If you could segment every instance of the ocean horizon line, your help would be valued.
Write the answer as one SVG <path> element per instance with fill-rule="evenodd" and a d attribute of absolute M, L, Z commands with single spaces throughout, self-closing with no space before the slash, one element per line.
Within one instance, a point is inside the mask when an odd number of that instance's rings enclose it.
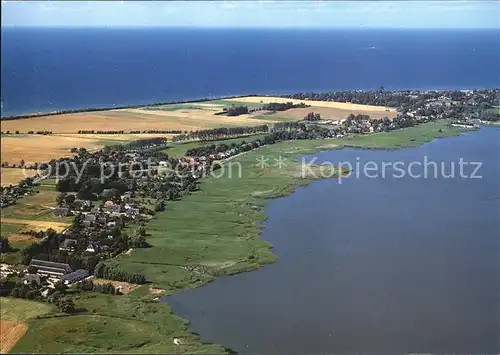
<path fill-rule="evenodd" d="M 4 116 L 2 111 L 0 117 L 1 120 L 6 120 L 25 119 L 45 116 L 49 116 L 72 113 L 95 112 L 100 111 L 115 110 L 133 108 L 138 108 L 148 106 L 156 106 L 182 104 L 218 100 L 247 97 L 253 96 L 278 97 L 282 95 L 290 95 L 296 93 L 312 93 L 319 94 L 331 92 L 371 92 L 376 91 L 380 88 L 375 88 L 371 89 L 342 90 L 320 91 L 293 91 L 277 93 L 257 93 L 226 95 L 220 95 L 180 100 L 171 100 L 142 103 L 121 104 L 90 107 L 62 108 L 49 111 L 41 110 L 42 111 L 29 112 Z M 384 89 L 383 91 L 389 92 L 408 91 L 430 92 L 433 91 L 437 92 L 446 91 L 462 91 L 491 90 L 500 89 L 500 87 L 449 88 L 442 88 L 438 89 L 432 88 L 418 88 Z"/>

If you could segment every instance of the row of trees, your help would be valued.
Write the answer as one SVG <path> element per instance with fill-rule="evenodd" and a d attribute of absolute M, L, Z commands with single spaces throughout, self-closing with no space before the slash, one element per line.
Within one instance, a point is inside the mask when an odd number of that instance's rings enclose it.
<path fill-rule="evenodd" d="M 46 298 L 42 297 L 40 293 L 40 286 L 35 280 L 30 284 L 26 284 L 17 277 L 8 277 L 1 280 L 0 295 L 4 296 L 9 295 L 13 297 L 32 300 L 46 301 L 53 304 L 61 311 L 65 313 L 75 313 L 76 309 L 72 299 L 66 295 L 66 290 L 67 288 L 61 280 L 55 284 L 53 289 L 49 288 L 49 293 Z M 45 278 L 42 283 L 46 284 Z M 9 294 L 5 294 L 8 290 Z"/>
<path fill-rule="evenodd" d="M 242 152 L 251 150 L 256 148 L 260 146 L 260 140 L 255 140 L 248 143 L 243 139 L 239 144 L 235 143 L 227 144 L 226 143 L 214 144 L 207 146 L 192 148 L 186 151 L 186 156 L 206 156 L 211 154 L 215 154 L 225 152 L 231 149 L 235 149 L 238 152 Z"/>
<path fill-rule="evenodd" d="M 28 285 L 26 285 L 20 281 L 11 289 L 10 294 L 10 296 L 17 298 L 21 298 L 30 300 L 34 300 L 40 298 L 40 294 L 38 290 L 34 289 Z"/>
<path fill-rule="evenodd" d="M 271 132 L 266 135 L 261 139 L 257 139 L 250 142 L 243 140 L 239 143 L 225 144 L 227 143 L 214 144 L 207 146 L 192 148 L 186 151 L 186 156 L 208 156 L 206 155 L 221 153 L 232 150 L 234 154 L 251 150 L 257 148 L 262 145 L 273 144 L 279 141 L 301 139 L 315 139 L 331 137 L 334 133 L 333 130 L 317 125 L 307 125 L 303 122 L 277 122 L 274 126 Z"/>
<path fill-rule="evenodd" d="M 80 130 L 79 129 L 78 134 L 180 134 L 183 132 L 180 130 L 160 130 L 156 129 L 157 130 L 139 130 L 127 131 L 129 132 L 122 130 Z"/>
<path fill-rule="evenodd" d="M 80 292 L 87 291 L 92 291 L 105 294 L 116 295 L 120 294 L 120 292 L 110 283 L 94 283 L 92 280 L 84 279 L 77 284 L 77 290 L 82 291 Z"/>
<path fill-rule="evenodd" d="M 312 122 L 315 121 L 320 121 L 321 119 L 321 115 L 319 113 L 309 112 L 304 118 L 304 120 Z"/>
<path fill-rule="evenodd" d="M 126 132 L 123 130 L 80 130 L 76 133 L 81 134 L 123 134 Z"/>
<path fill-rule="evenodd" d="M 138 284 L 142 284 L 146 283 L 145 276 L 140 274 L 134 273 L 130 273 L 123 270 L 119 269 L 115 266 L 101 262 L 100 262 L 95 269 L 94 273 L 97 277 L 104 278 L 110 280 L 121 281 Z"/>
<path fill-rule="evenodd" d="M 384 91 L 381 89 L 374 91 L 355 91 L 333 92 L 317 93 L 311 92 L 301 93 L 297 93 L 290 95 L 282 95 L 284 97 L 301 100 L 326 101 L 333 101 L 350 103 L 394 107 L 398 107 L 405 103 L 411 103 L 411 91 L 394 92 Z"/>
<path fill-rule="evenodd" d="M 167 143 L 167 138 L 163 137 L 152 137 L 154 138 L 149 138 L 139 139 L 128 143 L 123 145 L 114 146 L 113 148 L 117 150 L 125 150 L 142 149 L 150 147 L 163 146 Z M 154 133 L 159 133 L 157 132 L 151 132 Z"/>
<path fill-rule="evenodd" d="M 310 106 L 303 103 L 295 104 L 293 104 L 293 102 L 280 103 L 274 102 L 270 102 L 272 103 L 264 104 L 262 108 L 263 110 L 274 111 L 283 111 L 294 108 L 303 108 L 310 107 Z"/>
<path fill-rule="evenodd" d="M 392 91 L 385 91 L 382 87 L 377 90 L 369 91 L 352 91 L 334 92 L 316 93 L 312 92 L 298 93 L 287 95 L 281 95 L 283 97 L 302 100 L 325 101 L 332 101 L 358 104 L 384 106 L 396 108 L 403 112 L 406 110 L 413 110 L 425 107 L 428 102 L 444 99 L 451 105 L 458 105 L 473 111 L 491 109 L 500 105 L 500 89 L 490 89 L 467 91 L 456 90 L 436 91 L 420 91 L 414 90 Z M 487 113 L 486 117 L 496 117 L 495 112 Z"/>
<path fill-rule="evenodd" d="M 10 249 L 9 242 L 7 237 L 0 237 L 0 253 L 4 253 L 10 251 Z"/>
<path fill-rule="evenodd" d="M 232 107 L 223 109 L 223 114 L 225 114 L 227 116 L 236 116 L 249 113 L 249 110 L 247 106 L 234 106 Z"/>
<path fill-rule="evenodd" d="M 155 129 L 157 130 L 144 130 L 142 131 L 138 130 L 134 131 L 130 131 L 131 134 L 138 134 L 142 133 L 153 134 L 179 134 L 184 133 L 181 130 L 161 130 Z M 188 131 L 184 131 L 185 134 L 186 133 L 188 133 Z"/>
<path fill-rule="evenodd" d="M 176 142 L 191 139 L 198 139 L 203 141 L 216 140 L 224 138 L 238 136 L 256 134 L 261 133 L 265 133 L 269 131 L 269 127 L 266 125 L 259 125 L 255 126 L 225 127 L 202 130 L 193 131 L 188 134 L 184 134 L 173 137 L 173 141 Z"/>
<path fill-rule="evenodd" d="M 33 134 L 46 135 L 50 135 L 54 132 L 50 131 L 28 131 L 27 134 Z M 0 131 L 0 135 L 8 134 L 6 135 L 13 134 L 23 134 L 18 130 L 12 132 L 9 130 L 8 129 L 5 133 L 2 131 Z"/>

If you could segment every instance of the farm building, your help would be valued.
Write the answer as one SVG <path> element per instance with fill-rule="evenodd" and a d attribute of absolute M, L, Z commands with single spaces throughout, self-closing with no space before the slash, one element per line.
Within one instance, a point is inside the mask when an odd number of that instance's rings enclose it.
<path fill-rule="evenodd" d="M 89 274 L 87 270 L 83 269 L 79 269 L 69 274 L 64 275 L 61 279 L 62 279 L 65 284 L 71 284 L 78 281 L 85 279 Z"/>
<path fill-rule="evenodd" d="M 37 268 L 37 273 L 42 275 L 46 275 L 54 277 L 61 277 L 72 272 L 73 271 L 69 265 L 67 264 L 47 261 L 35 259 L 31 259 L 30 266 L 33 266 Z"/>
<path fill-rule="evenodd" d="M 75 249 L 77 245 L 77 241 L 74 239 L 65 239 L 59 246 L 59 250 L 63 251 L 74 252 Z"/>

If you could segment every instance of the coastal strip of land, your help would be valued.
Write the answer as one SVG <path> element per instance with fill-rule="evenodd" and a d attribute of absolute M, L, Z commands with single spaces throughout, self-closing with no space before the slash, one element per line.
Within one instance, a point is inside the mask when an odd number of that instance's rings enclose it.
<path fill-rule="evenodd" d="M 462 116 L 455 124 L 473 128 L 481 113 L 470 101 L 483 92 L 460 96 L 475 117 L 449 106 L 441 97 L 449 94 L 424 94 L 408 104 L 403 94 L 401 112 L 385 106 L 376 108 L 337 107 L 315 100 L 261 97 L 259 102 L 223 99 L 209 102 L 134 108 L 102 113 L 102 123 L 114 116 L 138 125 L 125 132 L 119 127 L 107 132 L 87 124 L 70 129 L 71 120 L 84 113 L 69 114 L 65 129 L 44 124 L 35 127 L 9 126 L 8 133 L 2 121 L 2 138 L 39 141 L 73 137 L 75 145 L 61 145 L 36 162 L 61 157 L 63 151 L 74 160 L 91 159 L 95 162 L 112 157 L 118 162 L 154 158 L 159 166 L 172 161 L 184 168 L 193 164 L 200 167 L 207 161 L 219 162 L 221 166 L 214 176 L 196 176 L 175 180 L 152 177 L 135 183 L 124 178 L 105 188 L 89 177 L 81 187 L 58 184 L 50 178 L 25 190 L 15 186 L 5 189 L 2 198 L 2 237 L 7 236 L 12 247 L 1 254 L 1 261 L 12 266 L 44 252 L 31 247 L 39 232 L 34 226 L 52 228 L 42 236 L 54 242 L 55 257 L 95 272 L 98 277 L 92 289 L 81 290 L 75 285 L 60 291 L 66 304 L 41 295 L 32 279 L 22 287 L 23 276 L 14 276 L 15 296 L 29 298 L 27 293 L 20 295 L 19 290 L 29 288 L 28 294 L 45 302 L 7 298 L 7 307 L 16 313 L 16 301 L 22 301 L 31 316 L 18 320 L 2 313 L 2 321 L 23 323 L 10 325 L 10 352 L 48 352 L 221 353 L 231 352 L 219 345 L 200 343 L 198 336 L 187 331 L 187 322 L 172 314 L 167 304 L 158 301 L 161 296 L 204 285 L 220 276 L 254 270 L 276 260 L 271 245 L 260 238 L 268 199 L 290 194 L 298 187 L 325 176 L 342 179 L 345 172 L 336 167 L 325 173 L 319 165 L 305 171 L 296 158 L 322 150 L 355 147 L 370 149 L 394 149 L 417 146 L 434 139 L 455 136 L 464 130 L 452 124 L 458 111 Z M 70 251 L 58 241 L 72 235 L 79 252 Z M 94 259 L 95 244 L 103 241 L 112 254 L 103 250 Z M 80 144 L 86 139 L 93 141 L 102 140 L 87 151 Z M 374 93 L 374 100 L 396 98 L 396 94 Z M 165 142 L 174 129 L 180 140 L 175 143 Z M 108 290 L 123 289 L 122 295 L 102 293 L 109 281 Z M 31 121 L 27 119 L 7 121 L 12 124 Z M 43 312 L 35 311 L 40 304 L 48 306 Z M 256 134 L 247 133 L 262 126 L 263 131 Z M 72 209 L 80 217 L 74 218 L 67 215 Z M 9 163 L 1 171 L 17 169 Z M 185 131 L 176 125 L 180 122 L 190 128 Z M 58 233 L 70 225 L 69 234 Z M 113 230 L 117 224 L 125 226 L 122 230 Z"/>

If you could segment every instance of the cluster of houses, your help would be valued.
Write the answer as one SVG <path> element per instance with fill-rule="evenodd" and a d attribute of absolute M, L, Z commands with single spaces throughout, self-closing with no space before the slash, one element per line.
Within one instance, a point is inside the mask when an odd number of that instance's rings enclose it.
<path fill-rule="evenodd" d="M 53 213 L 58 217 L 62 217 L 73 216 L 80 213 L 85 216 L 82 225 L 87 228 L 96 223 L 101 224 L 105 224 L 109 216 L 110 217 L 126 217 L 130 219 L 136 219 L 140 214 L 140 209 L 132 202 L 128 203 L 122 202 L 130 198 L 132 192 L 127 192 L 121 196 L 122 203 L 116 203 L 110 200 L 105 201 L 102 206 L 96 206 L 89 200 L 75 200 L 71 205 L 75 208 L 71 209 L 68 205 L 63 205 L 55 209 Z"/>
<path fill-rule="evenodd" d="M 82 234 L 90 237 L 84 252 L 88 253 L 97 254 L 103 252 L 107 252 L 115 237 L 117 228 L 121 228 L 125 221 L 135 220 L 139 218 L 152 218 L 149 216 L 145 216 L 140 213 L 140 209 L 134 203 L 116 203 L 110 200 L 104 202 L 103 206 L 94 206 L 92 201 L 84 200 L 77 200 L 72 204 L 80 207 L 73 210 L 66 206 L 55 209 L 53 213 L 57 216 L 64 216 L 75 215 L 80 217 L 75 219 L 79 227 L 79 231 L 66 230 L 64 233 L 66 237 L 63 242 L 59 245 L 59 250 L 69 253 L 73 253 L 83 248 L 78 248 L 80 237 Z M 127 192 L 121 197 L 129 197 L 131 193 Z M 104 234 L 103 238 L 99 237 Z"/>
<path fill-rule="evenodd" d="M 458 127 L 468 128 L 500 120 L 500 115 L 493 109 L 500 106 L 500 89 L 489 89 L 487 90 L 459 90 L 437 91 L 421 91 L 417 90 L 405 91 L 361 91 L 318 93 L 301 93 L 283 96 L 296 99 L 311 100 L 320 100 L 344 102 L 392 107 L 398 110 L 398 116 L 392 120 L 383 118 L 381 122 L 375 119 L 369 119 L 339 122 L 334 120 L 315 122 L 322 125 L 337 125 L 341 128 L 335 128 L 335 137 L 347 133 L 363 133 L 387 131 L 406 127 L 441 119 L 451 119 L 455 121 L 453 124 Z"/>
<path fill-rule="evenodd" d="M 31 190 L 27 189 L 18 185 L 9 185 L 11 186 L 0 187 L 0 208 L 3 208 L 13 204 L 19 199 L 24 197 L 35 193 Z"/>

